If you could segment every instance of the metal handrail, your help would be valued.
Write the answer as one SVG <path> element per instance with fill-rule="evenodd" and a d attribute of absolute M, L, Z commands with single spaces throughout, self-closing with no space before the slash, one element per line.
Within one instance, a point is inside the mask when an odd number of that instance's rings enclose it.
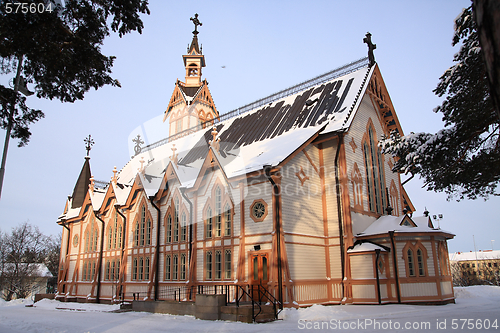
<path fill-rule="evenodd" d="M 236 289 L 236 290 L 240 289 L 244 292 L 243 293 L 239 299 L 237 295 L 236 296 L 236 306 L 239 307 L 239 301 L 243 296 L 245 294 L 249 297 L 252 303 L 252 321 L 255 322 L 256 317 L 262 312 L 262 308 L 259 303 L 255 302 L 255 301 L 251 295 L 240 285 L 235 285 Z M 259 307 L 259 311 L 256 315 L 255 312 L 255 306 L 256 305 Z M 249 287 L 249 285 L 246 286 Z"/>
<path fill-rule="evenodd" d="M 261 286 L 264 292 L 264 296 L 266 296 L 269 301 L 272 302 L 273 306 L 275 319 L 279 319 L 278 318 L 279 313 L 283 310 L 283 306 L 279 300 L 278 300 L 261 284 L 259 284 L 259 290 Z M 280 309 L 278 312 L 276 309 L 276 305 L 278 304 L 280 305 Z M 267 292 L 267 296 L 266 294 Z"/>

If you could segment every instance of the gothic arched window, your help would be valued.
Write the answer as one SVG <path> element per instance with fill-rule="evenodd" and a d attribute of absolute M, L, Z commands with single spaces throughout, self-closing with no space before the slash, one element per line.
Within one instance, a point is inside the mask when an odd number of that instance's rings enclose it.
<path fill-rule="evenodd" d="M 363 141 L 362 147 L 364 158 L 367 182 L 367 193 L 370 211 L 375 213 L 382 214 L 386 206 L 385 185 L 385 175 L 383 163 L 383 158 L 380 149 L 378 148 L 373 125 L 370 120 L 368 127 L 367 132 Z"/>

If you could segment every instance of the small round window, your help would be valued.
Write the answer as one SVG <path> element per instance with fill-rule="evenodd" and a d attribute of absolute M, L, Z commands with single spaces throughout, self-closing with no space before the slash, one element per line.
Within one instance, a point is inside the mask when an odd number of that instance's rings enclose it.
<path fill-rule="evenodd" d="M 262 222 L 265 218 L 266 217 L 268 212 L 267 209 L 267 205 L 264 200 L 259 199 L 261 200 L 255 200 L 252 204 L 250 208 L 250 215 L 252 219 L 256 222 Z"/>
<path fill-rule="evenodd" d="M 77 247 L 79 242 L 79 237 L 77 233 L 73 238 L 73 246 L 76 247 Z"/>

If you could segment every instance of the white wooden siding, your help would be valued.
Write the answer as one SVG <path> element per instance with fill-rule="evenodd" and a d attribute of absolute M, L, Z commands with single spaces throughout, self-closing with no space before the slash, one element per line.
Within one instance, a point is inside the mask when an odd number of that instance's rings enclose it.
<path fill-rule="evenodd" d="M 330 260 L 331 278 L 342 278 L 342 266 L 340 250 L 340 246 L 332 246 L 329 248 L 330 256 Z"/>
<path fill-rule="evenodd" d="M 337 204 L 337 191 L 335 175 L 335 159 L 337 148 L 337 141 L 330 141 L 323 144 L 323 158 L 324 166 L 326 199 L 328 226 L 328 236 L 339 236 L 339 226 Z"/>
<path fill-rule="evenodd" d="M 270 182 L 266 179 L 262 177 L 260 180 L 261 182 L 254 185 L 249 184 L 247 193 L 244 199 L 245 225 L 245 235 L 271 233 L 273 230 L 273 221 L 274 209 L 272 201 L 272 192 L 273 190 Z M 257 199 L 263 199 L 267 205 L 267 215 L 262 222 L 255 222 L 250 216 L 251 214 L 250 209 L 253 203 Z"/>
<path fill-rule="evenodd" d="M 282 171 L 282 213 L 282 221 L 284 231 L 299 234 L 322 236 L 324 235 L 322 200 L 322 187 L 320 177 L 309 161 L 304 152 L 300 152 L 288 163 L 285 166 Z M 310 146 L 306 150 L 308 155 L 316 159 L 315 166 L 319 169 L 319 164 L 317 148 Z M 310 178 L 301 183 L 296 173 L 301 171 L 301 167 L 305 175 Z"/>
<path fill-rule="evenodd" d="M 351 271 L 351 275 L 352 279 L 370 279 L 374 278 L 373 263 L 373 259 L 371 254 L 364 254 L 360 255 L 350 255 Z"/>
<path fill-rule="evenodd" d="M 286 244 L 286 248 L 291 278 L 292 280 L 313 279 L 322 279 L 326 278 L 325 251 L 323 247 L 303 245 L 293 244 Z"/>

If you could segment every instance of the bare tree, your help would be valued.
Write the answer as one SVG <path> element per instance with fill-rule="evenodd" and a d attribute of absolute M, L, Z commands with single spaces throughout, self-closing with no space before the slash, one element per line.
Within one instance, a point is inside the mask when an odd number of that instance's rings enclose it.
<path fill-rule="evenodd" d="M 39 267 L 36 263 L 43 263 L 47 252 L 47 236 L 43 235 L 37 227 L 30 225 L 27 221 L 19 226 L 14 228 L 10 234 L 6 233 L 1 234 L 0 256 L 1 262 L 0 281 L 4 291 L 4 299 L 8 300 L 12 299 L 15 294 L 17 298 L 24 298 L 28 296 L 35 282 L 34 277 L 37 276 Z"/>

